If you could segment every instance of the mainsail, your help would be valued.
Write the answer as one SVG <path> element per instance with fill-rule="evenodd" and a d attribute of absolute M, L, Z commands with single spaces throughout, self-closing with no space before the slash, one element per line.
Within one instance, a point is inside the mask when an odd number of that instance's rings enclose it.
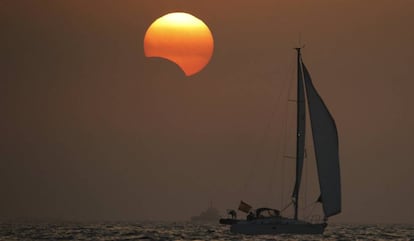
<path fill-rule="evenodd" d="M 297 49 L 298 53 L 297 62 L 298 63 L 297 76 L 297 124 L 296 155 L 296 177 L 295 184 L 292 196 L 295 208 L 295 219 L 299 218 L 298 217 L 298 199 L 301 180 L 303 165 L 305 149 L 305 136 L 306 118 L 306 114 L 305 95 L 303 83 L 303 69 L 299 66 L 301 66 L 301 61 L 300 48 Z"/>
<path fill-rule="evenodd" d="M 301 62 L 303 71 L 309 110 L 312 130 L 315 154 L 317 162 L 317 166 L 320 186 L 321 196 L 320 198 L 322 202 L 325 215 L 327 217 L 337 214 L 341 211 L 341 194 L 340 173 L 339 162 L 338 137 L 336 125 L 334 120 L 320 96 L 313 85 L 310 75 L 303 62 Z"/>

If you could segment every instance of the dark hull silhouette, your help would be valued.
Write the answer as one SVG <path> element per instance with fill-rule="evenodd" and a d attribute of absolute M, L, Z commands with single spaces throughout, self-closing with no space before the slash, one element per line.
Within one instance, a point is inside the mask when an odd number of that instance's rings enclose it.
<path fill-rule="evenodd" d="M 267 219 L 259 219 L 248 221 L 241 221 L 231 225 L 230 231 L 233 233 L 245 234 L 250 235 L 254 235 L 269 234 L 267 235 L 276 234 L 323 234 L 324 231 L 327 225 L 326 223 L 321 223 L 315 224 L 302 221 L 284 218 L 271 218 Z"/>

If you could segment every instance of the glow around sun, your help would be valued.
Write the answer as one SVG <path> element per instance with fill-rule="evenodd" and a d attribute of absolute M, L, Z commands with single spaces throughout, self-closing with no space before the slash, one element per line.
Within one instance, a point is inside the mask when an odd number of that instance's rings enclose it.
<path fill-rule="evenodd" d="M 214 40 L 211 32 L 205 23 L 201 20 L 190 14 L 182 12 L 176 12 L 167 14 L 159 18 L 152 23 L 147 30 L 144 39 L 144 52 L 146 57 L 159 57 L 167 59 L 175 63 L 182 69 L 186 76 L 190 76 L 195 74 L 202 70 L 209 62 L 212 56 L 214 47 Z"/>

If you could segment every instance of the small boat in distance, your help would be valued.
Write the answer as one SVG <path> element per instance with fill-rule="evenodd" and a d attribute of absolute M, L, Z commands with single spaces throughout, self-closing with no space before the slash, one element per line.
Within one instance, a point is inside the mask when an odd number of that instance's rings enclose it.
<path fill-rule="evenodd" d="M 192 216 L 191 219 L 192 222 L 202 222 L 213 223 L 217 223 L 217 219 L 218 221 L 220 218 L 219 211 L 215 208 L 213 207 L 211 201 L 209 206 L 206 211 L 201 212 L 201 214 L 197 216 Z"/>
<path fill-rule="evenodd" d="M 220 220 L 220 223 L 231 225 L 230 231 L 234 233 L 254 235 L 261 234 L 281 234 L 285 233 L 294 234 L 322 234 L 326 227 L 328 218 L 341 212 L 341 192 L 338 143 L 338 138 L 336 124 L 325 104 L 313 85 L 309 72 L 303 62 L 301 54 L 301 48 L 296 48 L 297 52 L 297 97 L 296 101 L 297 111 L 296 116 L 296 175 L 291 204 L 294 206 L 294 217 L 283 217 L 278 210 L 269 208 L 259 208 L 254 210 L 251 206 L 243 202 L 240 203 L 239 210 L 248 213 L 247 220 Z M 317 171 L 320 189 L 320 194 L 316 201 L 322 203 L 324 218 L 320 220 L 313 221 L 299 220 L 298 215 L 299 194 L 305 153 L 306 101 L 308 106 L 315 154 L 317 166 Z"/>

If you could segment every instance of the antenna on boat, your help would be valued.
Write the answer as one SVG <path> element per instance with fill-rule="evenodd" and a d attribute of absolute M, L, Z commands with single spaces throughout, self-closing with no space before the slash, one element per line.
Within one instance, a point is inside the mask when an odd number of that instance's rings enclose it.
<path fill-rule="evenodd" d="M 301 32 L 299 32 L 298 41 L 298 46 L 300 47 L 295 47 L 294 49 L 298 51 L 300 54 L 300 50 L 304 48 L 305 48 L 305 44 L 302 44 Z"/>

